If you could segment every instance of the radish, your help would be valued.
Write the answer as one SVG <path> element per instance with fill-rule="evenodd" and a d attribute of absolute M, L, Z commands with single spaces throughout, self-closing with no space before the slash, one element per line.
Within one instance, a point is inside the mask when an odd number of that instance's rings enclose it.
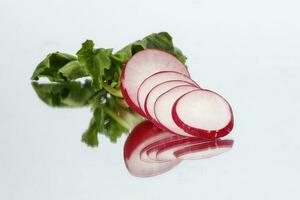
<path fill-rule="evenodd" d="M 124 98 L 131 108 L 142 115 L 144 115 L 138 104 L 137 95 L 138 88 L 145 79 L 155 73 L 162 71 L 175 71 L 183 74 L 189 77 L 188 71 L 185 65 L 179 61 L 176 57 L 166 52 L 156 49 L 145 49 L 133 55 L 124 67 L 122 71 L 121 80 L 121 90 Z"/>
<path fill-rule="evenodd" d="M 156 150 L 152 149 L 152 151 L 156 151 L 156 160 L 161 161 L 168 161 L 176 159 L 175 155 L 173 154 L 178 150 L 182 149 L 185 147 L 190 146 L 196 144 L 200 144 L 209 142 L 211 141 L 206 139 L 200 138 L 191 137 L 189 138 L 185 138 L 165 144 L 166 145 L 156 146 Z"/>
<path fill-rule="evenodd" d="M 216 156 L 228 151 L 232 148 L 233 144 L 233 140 L 215 140 L 210 142 L 197 144 L 196 145 L 188 146 L 179 150 L 174 152 L 175 157 L 184 160 L 206 159 Z"/>
<path fill-rule="evenodd" d="M 159 96 L 155 102 L 154 106 L 154 110 L 157 121 L 167 130 L 168 130 L 173 133 L 185 136 L 191 137 L 192 135 L 187 132 L 186 132 L 181 128 L 173 121 L 172 114 L 172 109 L 173 105 L 179 97 L 180 97 L 184 94 L 194 90 L 200 90 L 197 87 L 189 85 L 185 85 L 181 86 L 178 86 L 171 89 Z M 191 107 L 193 107 L 193 104 L 190 104 Z"/>
<path fill-rule="evenodd" d="M 228 102 L 222 97 L 216 93 L 208 90 L 203 90 L 199 89 L 187 93 L 178 98 L 174 104 L 172 110 L 172 116 L 175 123 L 189 134 L 200 137 L 209 138 L 211 139 L 221 137 L 226 135 L 232 130 L 234 122 L 233 117 L 232 110 Z M 159 104 L 158 107 L 162 107 Z"/>
<path fill-rule="evenodd" d="M 157 149 L 158 149 L 162 146 L 164 146 L 170 143 L 172 143 L 174 142 L 182 139 L 186 137 L 184 137 L 179 135 L 176 136 L 178 137 L 171 137 L 167 140 L 161 141 L 156 142 L 154 145 L 149 146 L 149 147 L 144 149 L 144 154 L 146 154 L 149 159 L 154 160 L 157 162 L 165 162 L 168 160 L 158 160 L 156 157 Z M 172 160 L 176 159 L 178 158 L 175 158 Z M 170 161 L 169 159 L 168 161 Z"/>
<path fill-rule="evenodd" d="M 140 156 L 143 149 L 149 145 L 164 138 L 163 132 L 155 126 L 149 121 L 144 121 L 135 127 L 127 139 L 124 146 L 124 158 L 125 164 L 128 170 L 132 175 L 140 177 L 148 177 L 158 175 L 168 171 L 178 164 L 181 161 L 177 159 L 169 162 L 146 162 L 142 160 Z"/>
<path fill-rule="evenodd" d="M 173 141 L 176 141 L 183 138 L 183 136 L 176 135 L 172 134 L 169 132 L 163 132 L 163 133 L 165 137 L 164 138 L 152 143 L 144 148 L 141 152 L 141 156 L 140 154 L 142 160 L 148 162 L 167 162 L 165 161 L 158 161 L 156 158 L 156 156 L 152 157 L 153 156 L 149 154 L 149 151 L 156 148 L 156 147 L 164 144 L 169 143 Z"/>
<path fill-rule="evenodd" d="M 166 129 L 157 121 L 154 110 L 154 106 L 155 102 L 160 95 L 173 88 L 179 86 L 183 85 L 190 86 L 191 84 L 191 83 L 184 81 L 180 81 L 170 80 L 172 81 L 167 81 L 160 84 L 151 89 L 146 98 L 145 105 L 144 104 L 145 112 L 145 113 L 148 119 L 154 123 L 157 126 L 162 129 Z"/>
<path fill-rule="evenodd" d="M 161 83 L 164 82 L 172 80 L 179 80 L 188 82 L 192 84 L 193 85 L 198 86 L 197 83 L 196 83 L 187 76 L 178 72 L 172 71 L 160 71 L 150 76 L 143 81 L 139 87 L 137 93 L 137 97 L 139 106 L 141 110 L 145 113 L 145 109 L 144 106 L 147 95 L 150 91 L 152 88 Z"/>

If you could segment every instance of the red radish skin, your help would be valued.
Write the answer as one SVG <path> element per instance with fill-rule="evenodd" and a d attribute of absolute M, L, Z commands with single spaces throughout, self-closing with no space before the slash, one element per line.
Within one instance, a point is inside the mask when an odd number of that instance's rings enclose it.
<path fill-rule="evenodd" d="M 233 140 L 216 140 L 210 142 L 198 144 L 186 147 L 174 152 L 175 157 L 180 159 L 183 160 L 192 160 L 205 159 L 217 156 L 223 153 L 228 151 L 232 148 L 233 144 Z"/>
<path fill-rule="evenodd" d="M 218 94 L 212 91 L 208 90 L 203 90 L 198 89 L 187 93 L 178 98 L 174 104 L 172 110 L 172 116 L 175 123 L 184 130 L 188 133 L 195 136 L 200 137 L 211 139 L 222 137 L 228 134 L 233 128 L 234 124 L 233 113 L 231 107 L 227 101 L 222 97 Z M 205 121 L 209 124 L 215 124 L 216 130 L 212 126 L 207 129 L 194 126 L 198 125 L 194 122 L 198 120 L 200 122 Z M 202 111 L 204 109 L 206 113 L 202 113 L 197 109 L 199 105 Z M 226 120 L 222 119 L 218 116 L 222 116 L 225 115 Z M 192 102 L 193 109 L 187 107 L 187 105 L 191 105 Z M 220 127 L 220 120 L 225 125 Z M 215 110 L 218 105 L 219 110 Z M 200 120 L 197 119 L 201 116 Z M 205 108 L 201 108 L 202 105 Z M 190 125 L 191 122 L 194 125 Z M 224 108 L 220 106 L 221 104 Z M 203 104 L 206 103 L 206 106 Z M 180 110 L 180 114 L 178 113 Z"/>
<path fill-rule="evenodd" d="M 160 147 L 167 145 L 174 142 L 182 140 L 187 137 L 182 136 L 178 135 L 176 136 L 178 137 L 171 137 L 167 140 L 162 141 L 162 140 L 155 143 L 155 145 L 149 146 L 150 147 L 144 149 L 144 154 L 146 154 L 149 159 L 154 160 L 157 162 L 166 162 L 167 160 L 159 160 L 156 157 L 157 150 L 161 148 Z M 168 160 L 169 161 L 171 161 L 172 160 Z M 174 160 L 177 158 L 173 159 Z"/>
<path fill-rule="evenodd" d="M 162 174 L 170 170 L 180 163 L 181 160 L 192 159 L 201 159 L 213 157 L 225 152 L 232 148 L 233 142 L 232 140 L 207 140 L 199 138 L 189 138 L 181 136 L 177 136 L 167 132 L 163 132 L 148 121 L 144 121 L 135 127 L 127 139 L 124 146 L 124 159 L 126 167 L 133 176 L 142 177 L 150 177 Z M 172 156 L 162 160 L 158 159 L 161 154 L 168 150 L 166 149 L 173 149 Z M 152 157 L 145 160 L 142 159 L 143 155 L 147 156 L 150 150 L 153 153 Z"/>
<path fill-rule="evenodd" d="M 159 161 L 154 157 L 149 156 L 148 152 L 152 149 L 163 144 L 170 143 L 170 142 L 178 140 L 183 138 L 183 136 L 175 135 L 171 133 L 167 132 L 163 132 L 163 133 L 165 136 L 164 138 L 152 143 L 144 148 L 141 152 L 141 154 L 140 156 L 143 161 L 148 162 L 167 162 L 165 161 Z"/>
<path fill-rule="evenodd" d="M 194 136 L 185 131 L 181 128 L 173 121 L 172 114 L 172 109 L 173 105 L 179 97 L 180 97 L 184 94 L 194 90 L 198 90 L 200 89 L 194 86 L 189 86 L 183 85 L 185 86 L 178 86 L 171 89 L 159 96 L 155 102 L 154 108 L 154 112 L 157 120 L 165 129 L 173 133 L 180 135 L 189 137 L 193 137 Z"/>
<path fill-rule="evenodd" d="M 160 95 L 173 88 L 179 86 L 184 86 L 182 85 L 190 86 L 191 84 L 190 82 L 174 80 L 170 80 L 172 81 L 168 81 L 161 83 L 153 88 L 151 90 L 147 95 L 144 107 L 147 118 L 155 124 L 155 125 L 164 130 L 166 130 L 157 120 L 155 115 L 154 108 L 155 102 Z"/>
<path fill-rule="evenodd" d="M 156 152 L 156 160 L 161 161 L 170 161 L 176 159 L 174 152 L 175 152 L 188 146 L 191 146 L 197 144 L 201 144 L 210 142 L 212 140 L 209 140 L 201 138 L 195 138 L 190 137 L 192 138 L 186 138 L 172 142 L 164 144 L 166 145 L 157 146 L 156 149 L 153 149 L 151 150 Z"/>
<path fill-rule="evenodd" d="M 148 121 L 144 121 L 138 125 L 133 129 L 131 133 L 126 140 L 124 147 L 124 159 L 126 167 L 130 173 L 134 176 L 141 177 L 149 177 L 158 175 L 164 173 L 168 171 L 180 163 L 180 160 L 176 160 L 169 162 L 146 162 L 142 160 L 140 156 L 143 149 L 147 146 L 153 143 L 162 139 L 163 131 L 159 129 L 150 122 Z"/>
<path fill-rule="evenodd" d="M 178 72 L 172 71 L 160 71 L 146 78 L 141 84 L 138 89 L 137 94 L 138 103 L 141 110 L 145 113 L 145 109 L 144 106 L 147 95 L 151 90 L 153 88 L 163 82 L 174 80 L 176 80 L 188 82 L 192 85 L 194 85 L 197 87 L 199 87 L 196 82 L 195 82 L 187 76 Z"/>
<path fill-rule="evenodd" d="M 143 112 L 139 107 L 137 97 L 137 92 L 139 87 L 144 80 L 151 75 L 160 71 L 175 71 L 189 76 L 189 74 L 186 66 L 182 63 L 173 55 L 163 51 L 156 49 L 147 49 L 138 52 L 132 56 L 123 68 L 121 76 L 121 90 L 125 100 L 131 108 L 140 114 L 144 116 Z"/>
<path fill-rule="evenodd" d="M 121 85 L 121 91 L 124 98 L 126 102 L 129 106 L 131 108 L 136 112 L 144 117 L 146 117 L 142 110 L 139 107 L 139 106 L 134 103 L 129 96 L 126 90 L 127 89 L 124 89 Z M 125 76 L 123 75 L 123 73 L 124 75 L 123 71 L 121 77 Z"/>

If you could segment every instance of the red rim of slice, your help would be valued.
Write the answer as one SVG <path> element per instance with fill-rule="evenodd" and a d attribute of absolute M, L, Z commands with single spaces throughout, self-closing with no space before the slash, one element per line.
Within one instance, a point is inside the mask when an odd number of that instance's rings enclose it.
<path fill-rule="evenodd" d="M 125 165 L 129 172 L 133 175 L 139 177 L 149 177 L 158 175 L 164 173 L 168 171 L 181 162 L 177 159 L 169 162 L 146 162 L 141 159 L 140 155 L 140 151 L 152 143 L 162 139 L 162 135 L 163 131 L 154 126 L 150 121 L 144 121 L 139 124 L 133 129 L 131 133 L 127 138 L 125 142 L 123 150 L 123 154 Z"/>
<path fill-rule="evenodd" d="M 191 153 L 194 153 L 208 151 L 211 149 L 224 148 L 228 148 L 228 150 L 232 148 L 234 141 L 232 140 L 223 140 L 217 139 L 219 140 L 213 140 L 209 142 L 198 144 L 186 147 L 185 147 L 182 149 L 175 151 L 174 154 L 176 158 L 181 159 L 182 156 L 187 155 Z M 218 154 L 208 156 L 210 157 L 198 158 L 194 158 L 197 159 L 204 159 L 216 156 L 220 154 L 220 153 Z M 226 151 L 222 152 L 223 153 Z"/>
<path fill-rule="evenodd" d="M 156 109 L 155 109 L 159 98 L 160 98 L 164 95 L 170 91 L 180 87 L 188 86 L 190 85 L 183 85 L 181 86 L 177 86 L 171 89 L 170 89 L 159 96 L 156 100 L 154 106 L 154 110 L 157 121 L 163 128 L 165 130 L 178 135 L 182 135 L 186 137 L 195 137 L 195 135 L 193 135 L 186 131 L 182 128 L 173 120 L 180 130 L 181 128 L 184 133 L 185 131 L 184 135 L 177 132 L 177 133 L 161 123 L 157 116 Z M 198 90 L 200 89 L 196 87 L 192 85 L 189 86 L 194 87 L 195 87 L 195 88 L 190 91 L 189 91 L 185 93 L 184 94 L 192 92 L 196 90 Z M 173 119 L 173 115 L 172 113 L 173 109 L 171 109 L 171 116 Z M 183 95 L 180 97 L 179 97 L 180 99 Z M 176 102 L 178 99 L 174 102 L 176 103 Z"/>
<path fill-rule="evenodd" d="M 145 161 L 145 162 L 149 162 L 150 159 L 153 162 L 168 162 L 166 161 L 159 161 L 154 158 L 149 157 L 149 151 L 150 151 L 158 146 L 178 140 L 182 138 L 183 138 L 183 136 L 175 135 L 172 133 L 170 133 L 170 136 L 157 141 L 150 144 L 143 149 L 141 150 L 140 155 L 141 159 Z M 145 160 L 144 156 L 148 157 Z"/>
<path fill-rule="evenodd" d="M 164 71 L 160 71 L 155 73 L 151 75 L 145 79 L 143 81 L 138 88 L 137 92 L 137 96 L 138 104 L 140 109 L 143 113 L 146 113 L 146 111 L 144 112 L 144 111 L 146 108 L 145 106 L 148 95 L 151 91 L 154 88 L 162 83 L 169 81 L 181 81 L 190 83 L 191 85 L 195 85 L 195 86 L 200 88 L 200 86 L 193 80 L 188 76 L 182 73 L 175 71 L 166 70 Z M 178 75 L 183 77 L 187 79 L 177 79 L 180 77 L 175 78 L 167 79 L 161 82 L 156 83 L 148 92 L 144 101 L 145 102 L 140 102 L 140 98 L 139 97 L 141 89 L 141 88 L 146 81 L 153 77 L 161 74 L 165 74 L 166 73 L 170 73 Z M 190 82 L 188 81 L 189 79 L 190 81 Z M 143 105 L 140 104 L 143 103 Z M 144 110 L 143 109 L 144 106 Z M 147 117 L 147 114 L 146 115 Z"/>
<path fill-rule="evenodd" d="M 146 51 L 153 50 L 166 54 L 171 57 L 177 60 L 178 60 L 178 63 L 181 63 L 181 65 L 185 68 L 185 72 L 187 76 L 191 76 L 190 75 L 187 69 L 187 66 L 179 61 L 178 59 L 176 56 L 165 51 L 163 51 L 159 49 L 151 48 L 147 48 L 149 49 L 145 49 L 136 53 L 128 60 L 126 64 L 124 64 L 122 69 L 121 76 L 121 91 L 126 101 L 131 108 L 138 113 L 143 116 L 145 116 L 143 112 L 138 106 L 131 98 L 125 86 L 124 87 L 125 77 L 125 73 L 128 63 L 135 57 L 140 54 L 145 52 Z M 150 75 L 154 74 L 152 73 L 150 73 L 146 78 Z M 136 90 L 137 90 L 140 84 L 138 84 Z M 172 71 L 171 68 L 170 71 Z M 159 71 L 154 72 L 155 73 Z M 169 68 L 168 69 L 169 71 Z"/>
<path fill-rule="evenodd" d="M 121 91 L 123 95 L 125 100 L 129 106 L 133 110 L 139 114 L 145 117 L 145 115 L 141 109 L 136 105 L 135 104 L 131 99 L 129 96 L 127 91 L 122 85 L 124 78 L 125 70 L 123 69 L 121 73 Z M 123 68 L 127 67 L 124 64 Z"/>
<path fill-rule="evenodd" d="M 168 91 L 176 87 L 183 86 L 192 86 L 199 87 L 198 85 L 194 85 L 189 82 L 185 81 L 177 80 L 170 80 L 161 83 L 152 88 L 147 95 L 145 101 L 144 106 L 145 110 L 145 114 L 148 119 L 160 128 L 166 131 L 170 131 L 167 129 L 153 117 L 150 113 L 148 109 L 148 104 L 149 94 L 157 88 L 164 84 L 169 83 L 178 82 L 179 84 L 175 86 L 173 86 L 166 91 L 161 94 L 156 98 L 158 98 L 163 94 Z M 154 109 L 155 104 L 154 102 L 153 109 Z"/>
<path fill-rule="evenodd" d="M 211 142 L 211 140 L 207 139 L 205 139 L 197 137 L 188 137 L 175 141 L 171 142 L 167 144 L 159 146 L 156 147 L 157 150 L 156 155 L 156 159 L 160 161 L 169 161 L 172 159 L 164 159 L 158 157 L 162 154 L 163 154 L 168 151 L 172 150 L 173 152 L 173 153 L 178 150 L 185 148 L 185 147 L 194 145 L 199 144 Z M 174 158 L 176 158 L 175 156 L 174 154 Z"/>
<path fill-rule="evenodd" d="M 232 109 L 230 105 L 225 98 L 213 91 L 204 89 L 197 89 L 186 93 L 179 98 L 177 99 L 172 108 L 172 115 L 174 122 L 186 132 L 197 137 L 201 137 L 209 139 L 213 139 L 226 136 L 226 135 L 230 133 L 233 128 L 234 124 L 234 119 Z M 224 127 L 218 130 L 207 130 L 194 127 L 191 126 L 184 123 L 177 114 L 176 109 L 176 107 L 179 101 L 185 96 L 196 91 L 205 91 L 213 93 L 217 95 L 225 101 L 228 105 L 231 117 L 229 123 Z"/>

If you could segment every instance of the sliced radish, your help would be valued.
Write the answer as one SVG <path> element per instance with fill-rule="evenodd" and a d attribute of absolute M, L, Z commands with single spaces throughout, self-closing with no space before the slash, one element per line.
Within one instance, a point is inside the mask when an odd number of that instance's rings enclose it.
<path fill-rule="evenodd" d="M 142 110 L 138 107 L 137 92 L 139 87 L 144 80 L 151 75 L 158 72 L 163 71 L 175 71 L 189 76 L 188 70 L 184 64 L 179 61 L 176 57 L 166 52 L 156 49 L 146 49 L 139 52 L 133 55 L 124 67 L 122 71 L 121 80 L 121 90 L 124 98 L 131 108 L 137 112 L 143 115 Z"/>
<path fill-rule="evenodd" d="M 178 98 L 174 105 L 172 109 L 172 115 L 175 123 L 184 130 L 188 133 L 192 135 L 211 139 L 221 137 L 226 135 L 232 130 L 234 122 L 232 110 L 228 102 L 222 97 L 216 93 L 208 90 L 202 90 L 198 89 L 185 94 Z"/>
<path fill-rule="evenodd" d="M 145 104 L 144 106 L 146 115 L 148 119 L 152 121 L 155 125 L 162 129 L 166 129 L 161 125 L 159 124 L 156 118 L 154 110 L 154 106 L 155 102 L 160 95 L 171 89 L 175 87 L 184 85 L 189 86 L 192 84 L 189 82 L 184 81 L 180 81 L 170 80 L 172 81 L 168 81 L 161 83 L 153 88 L 151 90 L 148 94 L 146 98 Z"/>
<path fill-rule="evenodd" d="M 137 96 L 139 107 L 143 110 L 144 114 L 145 112 L 144 106 L 147 95 L 150 91 L 153 88 L 157 85 L 163 82 L 174 80 L 179 80 L 191 83 L 193 85 L 198 86 L 197 83 L 190 79 L 191 78 L 187 76 L 178 72 L 172 71 L 160 71 L 150 76 L 143 81 L 138 89 Z"/>
<path fill-rule="evenodd" d="M 164 136 L 165 136 L 164 138 L 152 143 L 144 148 L 141 152 L 141 156 L 140 154 L 142 160 L 148 162 L 167 162 L 165 161 L 158 161 L 156 158 L 156 156 L 153 156 L 149 154 L 149 150 L 154 149 L 158 146 L 178 140 L 182 138 L 184 136 L 175 135 L 169 132 L 163 132 Z"/>
<path fill-rule="evenodd" d="M 190 92 L 194 90 L 200 90 L 197 87 L 189 85 L 185 85 L 181 86 L 178 86 L 171 89 L 159 96 L 155 102 L 154 106 L 154 110 L 157 121 L 166 129 L 173 133 L 185 136 L 191 137 L 192 135 L 187 132 L 186 132 L 181 128 L 173 121 L 172 114 L 172 108 L 177 99 L 186 93 Z M 191 107 L 193 107 L 193 104 L 190 104 Z"/>
<path fill-rule="evenodd" d="M 184 148 L 174 152 L 175 157 L 184 160 L 206 159 L 216 156 L 228 151 L 232 148 L 233 144 L 233 140 L 216 140 L 207 143 L 203 143 L 190 146 Z"/>
<path fill-rule="evenodd" d="M 206 143 L 211 141 L 206 139 L 201 138 L 189 137 L 191 138 L 186 138 L 172 142 L 164 144 L 166 145 L 156 146 L 156 150 L 152 149 L 152 151 L 157 151 L 156 152 L 156 160 L 159 161 L 170 161 L 176 159 L 174 152 L 175 152 L 188 146 L 191 146 L 197 144 L 201 144 Z"/>
<path fill-rule="evenodd" d="M 163 131 L 158 128 L 148 121 L 144 121 L 135 127 L 127 139 L 124 146 L 124 158 L 125 164 L 128 170 L 132 175 L 140 177 L 148 177 L 158 175 L 168 171 L 178 164 L 181 161 L 175 160 L 168 162 L 146 162 L 142 160 L 140 156 L 143 149 L 147 146 L 157 141 L 161 140 L 164 136 Z"/>

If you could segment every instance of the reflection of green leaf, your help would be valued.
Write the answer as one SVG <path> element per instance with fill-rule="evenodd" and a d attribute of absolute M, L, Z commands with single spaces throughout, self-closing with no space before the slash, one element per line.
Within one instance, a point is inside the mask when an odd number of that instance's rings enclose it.
<path fill-rule="evenodd" d="M 87 129 L 82 136 L 82 142 L 86 143 L 89 146 L 94 147 L 98 146 L 98 134 L 102 134 L 109 138 L 112 142 L 116 142 L 121 135 L 129 132 L 136 124 L 140 122 L 142 118 L 136 113 L 131 110 L 126 104 L 124 100 L 111 95 L 104 90 L 100 91 L 93 86 L 90 80 L 86 80 L 84 83 L 72 81 L 61 83 L 43 83 L 32 82 L 32 85 L 36 93 L 44 103 L 52 107 L 80 107 L 89 105 L 93 111 L 93 116 Z"/>
<path fill-rule="evenodd" d="M 89 128 L 85 132 L 82 137 L 82 141 L 89 146 L 93 147 L 98 145 L 98 139 L 95 134 L 98 132 L 108 137 L 112 142 L 116 142 L 117 140 L 122 134 L 127 133 L 137 124 L 143 119 L 135 112 L 133 112 L 130 108 L 118 103 L 122 101 L 120 101 L 115 97 L 111 95 L 104 91 L 102 91 L 95 95 L 91 101 L 91 105 L 94 111 L 93 117 L 90 121 Z"/>
<path fill-rule="evenodd" d="M 99 126 L 99 122 L 97 118 L 97 116 L 101 116 L 100 110 L 98 109 L 97 108 L 94 112 L 93 117 L 90 122 L 88 129 L 83 133 L 82 138 L 82 142 L 83 142 L 89 146 L 93 147 L 97 147 L 99 143 L 98 140 L 98 133 L 100 130 Z"/>
<path fill-rule="evenodd" d="M 53 83 L 41 83 L 33 82 L 32 85 L 36 93 L 43 102 L 50 106 L 55 107 L 79 107 L 88 105 L 88 102 L 90 98 L 94 95 L 96 91 L 94 87 L 92 87 L 91 82 L 92 81 L 86 81 L 85 83 L 75 82 Z"/>

